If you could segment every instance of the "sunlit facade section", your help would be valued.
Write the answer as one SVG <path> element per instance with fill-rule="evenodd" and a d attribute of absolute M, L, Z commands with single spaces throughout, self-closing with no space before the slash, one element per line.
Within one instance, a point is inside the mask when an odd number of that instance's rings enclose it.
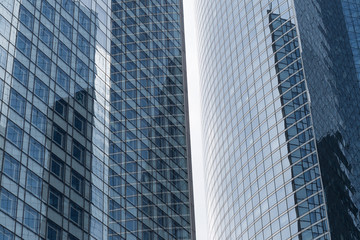
<path fill-rule="evenodd" d="M 100 15 L 96 1 L 62 1 L 45 0 L 19 1 L 0 1 L 0 39 L 1 131 L 0 136 L 1 172 L 1 223 L 0 239 L 107 239 L 106 223 L 108 218 L 108 185 L 103 176 L 107 176 L 108 152 L 107 143 L 109 139 L 108 109 L 110 97 L 110 76 L 109 40 L 106 36 L 106 28 L 101 29 L 100 16 L 104 16 L 107 21 L 110 15 Z M 109 10 L 106 5 L 102 4 L 105 12 Z"/>
<path fill-rule="evenodd" d="M 205 167 L 207 190 L 209 224 L 209 239 L 330 239 L 328 219 L 325 203 L 325 195 L 321 176 L 306 76 L 303 64 L 302 52 L 297 25 L 294 2 L 290 0 L 278 1 L 211 1 L 197 0 L 200 59 L 201 88 Z"/>
<path fill-rule="evenodd" d="M 67 0 L 2 0 L 0 7 L 0 239 L 45 239 L 50 240 L 71 239 L 107 239 L 112 240 L 129 239 L 195 239 L 187 99 L 182 7 L 182 1 L 174 0 L 165 1 Z"/>

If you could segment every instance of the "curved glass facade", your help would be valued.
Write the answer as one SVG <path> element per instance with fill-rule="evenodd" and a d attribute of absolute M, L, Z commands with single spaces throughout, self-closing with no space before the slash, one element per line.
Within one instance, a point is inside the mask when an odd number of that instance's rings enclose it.
<path fill-rule="evenodd" d="M 197 0 L 198 18 L 204 134 L 210 239 L 360 239 L 359 222 L 359 148 L 360 90 L 359 79 L 359 21 L 358 17 L 360 6 L 356 1 L 342 0 L 329 1 L 291 0 L 213 1 Z"/>
<path fill-rule="evenodd" d="M 69 239 L 195 239 L 192 202 L 192 188 L 188 125 L 182 13 L 182 2 L 175 0 L 168 1 L 66 0 L 0 0 L 0 198 L 0 239 L 46 239 L 50 240 Z"/>
<path fill-rule="evenodd" d="M 197 0 L 199 38 L 203 129 L 204 141 L 210 239 L 330 239 L 323 182 L 320 172 L 318 147 L 319 143 L 315 137 L 309 95 L 313 97 L 308 88 L 303 53 L 296 15 L 297 5 L 292 0 L 274 1 L 262 0 L 244 1 L 213 1 Z M 299 12 L 306 18 L 306 12 Z"/>

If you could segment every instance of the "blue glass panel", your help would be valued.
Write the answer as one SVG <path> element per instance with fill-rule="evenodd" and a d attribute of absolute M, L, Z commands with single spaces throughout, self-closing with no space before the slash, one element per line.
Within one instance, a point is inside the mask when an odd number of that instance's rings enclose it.
<path fill-rule="evenodd" d="M 89 17 L 81 10 L 79 10 L 79 22 L 80 26 L 82 26 L 86 31 L 90 32 L 91 28 L 91 22 Z"/>
<path fill-rule="evenodd" d="M 61 238 L 61 228 L 55 224 L 49 221 L 48 223 L 47 230 L 47 240 L 60 240 Z"/>
<path fill-rule="evenodd" d="M 8 214 L 12 217 L 15 217 L 16 215 L 17 203 L 17 198 L 12 194 L 3 188 L 2 187 L 0 194 L 0 206 L 1 210 L 2 210 Z"/>
<path fill-rule="evenodd" d="M 92 188 L 92 200 L 94 205 L 100 209 L 103 210 L 104 199 L 103 198 L 103 192 L 98 189 L 99 188 L 93 187 Z"/>
<path fill-rule="evenodd" d="M 60 58 L 66 63 L 70 65 L 71 63 L 71 52 L 69 48 L 63 44 L 60 40 L 59 42 L 59 46 L 58 53 Z"/>
<path fill-rule="evenodd" d="M 6 38 L 8 38 L 10 33 L 10 23 L 2 16 L 0 16 L 0 26 L 2 26 L 2 28 L 0 28 L 0 34 L 1 34 Z"/>
<path fill-rule="evenodd" d="M 60 30 L 65 36 L 71 40 L 72 40 L 72 27 L 70 23 L 62 17 L 60 17 Z"/>
<path fill-rule="evenodd" d="M 41 132 L 46 133 L 46 118 L 45 114 L 44 114 L 39 110 L 35 107 L 33 105 L 31 120 L 32 124 L 40 130 Z"/>
<path fill-rule="evenodd" d="M 57 95 L 55 95 L 55 110 L 61 117 L 66 118 L 67 114 L 67 103 Z"/>
<path fill-rule="evenodd" d="M 9 177 L 16 182 L 20 181 L 19 180 L 20 168 L 20 163 L 15 159 L 8 154 L 6 152 L 4 155 L 3 172 Z"/>
<path fill-rule="evenodd" d="M 74 7 L 75 6 L 73 1 L 71 0 L 61 0 L 62 7 L 71 15 L 73 15 Z"/>
<path fill-rule="evenodd" d="M 75 84 L 75 100 L 79 103 L 86 108 L 87 103 L 86 98 L 87 100 L 87 94 L 85 90 L 81 88 L 78 84 Z"/>
<path fill-rule="evenodd" d="M 61 179 L 63 178 L 64 164 L 62 161 L 53 154 L 51 157 L 50 170 L 54 175 Z"/>
<path fill-rule="evenodd" d="M 85 154 L 85 149 L 81 144 L 74 140 L 73 143 L 73 150 L 72 154 L 75 159 L 83 163 L 84 162 Z"/>
<path fill-rule="evenodd" d="M 51 71 L 51 62 L 50 58 L 46 56 L 43 52 L 39 51 L 38 52 L 37 59 L 37 63 L 38 67 L 42 70 L 47 74 L 50 75 Z"/>
<path fill-rule="evenodd" d="M 31 157 L 40 164 L 42 165 L 44 161 L 44 156 L 45 152 L 44 146 L 37 141 L 31 137 L 30 136 L 29 147 L 29 153 L 30 157 Z"/>
<path fill-rule="evenodd" d="M 69 216 L 70 220 L 71 220 L 76 224 L 80 226 L 82 225 L 82 209 L 77 205 L 75 203 L 71 202 L 70 205 L 70 212 Z"/>
<path fill-rule="evenodd" d="M 13 108 L 19 115 L 24 116 L 25 112 L 26 102 L 25 98 L 23 97 L 17 92 L 13 89 L 11 87 L 10 96 L 10 104 L 11 108 Z"/>
<path fill-rule="evenodd" d="M 34 173 L 29 170 L 27 171 L 26 190 L 38 197 L 40 197 L 41 193 L 42 180 L 41 180 L 39 176 L 38 176 Z"/>
<path fill-rule="evenodd" d="M 39 229 L 39 225 L 40 217 L 38 212 L 29 206 L 30 205 L 25 204 L 24 209 L 24 211 L 23 224 L 33 231 L 37 233 L 38 233 Z"/>
<path fill-rule="evenodd" d="M 44 15 L 49 21 L 53 22 L 55 17 L 55 11 L 53 7 L 45 0 L 43 0 L 42 3 L 42 8 L 41 10 Z"/>
<path fill-rule="evenodd" d="M 87 56 L 91 55 L 90 54 L 90 43 L 80 34 L 78 34 L 78 46 L 81 51 Z"/>
<path fill-rule="evenodd" d="M 14 123 L 12 121 L 8 121 L 7 128 L 7 139 L 11 142 L 16 146 L 21 149 L 23 141 L 23 132 L 20 127 L 19 127 Z"/>
<path fill-rule="evenodd" d="M 19 49 L 25 56 L 30 57 L 31 49 L 31 43 L 29 39 L 25 37 L 22 33 L 18 32 L 18 34 L 16 44 L 17 49 Z"/>
<path fill-rule="evenodd" d="M 2 47 L 0 47 L 0 66 L 4 68 L 6 68 L 7 56 L 7 51 Z"/>
<path fill-rule="evenodd" d="M 14 238 L 14 237 L 13 233 L 8 230 L 2 226 L 0 226 L 0 239 L 3 240 L 13 240 Z"/>
<path fill-rule="evenodd" d="M 86 122 L 85 118 L 83 118 L 80 114 L 76 113 L 74 113 L 74 128 L 78 130 L 80 133 L 85 134 L 86 134 Z"/>
<path fill-rule="evenodd" d="M 43 24 L 40 24 L 39 35 L 40 40 L 42 40 L 45 44 L 46 45 L 51 49 L 52 48 L 53 40 L 53 35 L 50 31 L 50 30 L 46 28 Z"/>
<path fill-rule="evenodd" d="M 75 190 L 81 194 L 82 194 L 83 178 L 80 174 L 75 172 L 76 171 L 72 171 L 71 174 L 71 184 L 72 188 L 76 189 Z"/>
<path fill-rule="evenodd" d="M 40 99 L 46 103 L 48 102 L 49 90 L 48 86 L 39 79 L 37 78 L 35 78 L 34 85 L 34 94 L 40 98 Z"/>
<path fill-rule="evenodd" d="M 60 193 L 56 190 L 54 188 L 50 188 L 49 191 L 49 205 L 58 211 L 61 212 L 62 208 L 62 198 L 61 193 Z"/>
<path fill-rule="evenodd" d="M 69 91 L 70 78 L 69 77 L 66 73 L 59 68 L 57 70 L 57 76 L 56 80 L 57 84 L 58 84 L 64 89 L 67 91 Z"/>
<path fill-rule="evenodd" d="M 25 26 L 31 30 L 33 30 L 34 21 L 34 17 L 22 4 L 20 7 L 19 19 L 21 23 L 22 22 Z"/>
<path fill-rule="evenodd" d="M 53 127 L 53 141 L 63 148 L 65 147 L 66 136 L 66 132 L 59 127 L 55 125 Z"/>
<path fill-rule="evenodd" d="M 27 86 L 28 82 L 29 72 L 27 68 L 22 64 L 19 61 L 15 60 L 14 59 L 13 75 L 19 82 L 26 86 Z"/>
<path fill-rule="evenodd" d="M 89 75 L 89 69 L 87 65 L 82 61 L 78 58 L 77 57 L 76 66 L 76 71 L 79 75 L 80 76 L 86 81 L 88 81 Z"/>

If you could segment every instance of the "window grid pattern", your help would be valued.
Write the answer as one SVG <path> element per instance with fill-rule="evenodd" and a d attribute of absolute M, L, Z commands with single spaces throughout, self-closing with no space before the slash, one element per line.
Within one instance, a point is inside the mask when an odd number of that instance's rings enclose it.
<path fill-rule="evenodd" d="M 332 239 L 360 239 L 360 218 L 359 211 L 360 207 L 359 196 L 360 191 L 358 162 L 359 156 L 359 123 L 356 119 L 360 118 L 360 111 L 358 103 L 360 99 L 358 92 L 360 91 L 359 80 L 359 31 L 358 26 L 359 20 L 356 16 L 360 11 L 358 1 L 346 0 L 333 1 L 328 4 L 323 3 L 319 4 L 306 0 L 304 1 L 295 1 L 295 8 L 297 12 L 308 12 L 307 16 L 298 13 L 298 25 L 302 42 L 302 56 L 311 102 L 311 108 L 318 153 L 325 193 L 325 197 L 331 235 Z M 321 15 L 315 10 L 314 6 L 321 11 Z M 321 24 L 321 28 L 310 27 Z"/>
<path fill-rule="evenodd" d="M 6 129 L 0 138 L 5 147 L 0 150 L 4 174 L 0 175 L 3 187 L 13 193 L 17 200 L 17 214 L 20 218 L 10 217 L 0 225 L 12 232 L 15 238 L 34 239 L 46 237 L 54 239 L 148 239 L 190 239 L 189 180 L 187 161 L 185 119 L 181 47 L 180 8 L 181 2 L 174 0 L 166 2 L 150 1 L 140 7 L 131 2 L 121 4 L 124 9 L 119 8 L 118 0 L 108 5 L 101 1 L 90 0 L 72 1 L 23 0 L 16 6 L 13 1 L 5 0 L 0 3 L 0 40 L 2 48 L 0 52 L 0 93 L 2 112 L 2 119 L 6 119 Z M 10 104 L 10 89 L 14 89 L 23 98 L 25 106 L 24 113 L 16 111 Z M 141 35 L 133 31 L 136 27 L 130 19 L 135 19 L 128 14 L 121 16 L 128 10 L 141 17 L 142 27 Z M 125 32 L 118 34 L 119 27 L 110 22 L 112 15 L 115 22 L 126 21 L 132 33 L 126 39 Z M 125 149 L 129 163 L 118 162 L 118 147 Z M 112 47 L 122 47 L 126 45 L 126 56 L 122 53 L 123 60 L 119 60 L 119 52 L 112 52 Z M 127 107 L 116 110 L 111 106 L 119 104 L 119 98 L 112 100 L 113 92 L 121 97 L 121 105 Z M 118 76 L 133 76 L 129 81 L 119 80 Z M 17 26 L 11 25 L 12 17 L 20 19 Z M 10 30 L 17 34 L 15 40 L 10 40 Z M 50 188 L 55 193 L 61 193 L 60 198 L 50 193 Z M 110 39 L 112 30 L 115 34 L 112 45 Z M 108 202 L 108 193 L 116 196 Z M 127 130 L 118 129 L 119 126 L 126 126 Z M 8 73 L 8 66 L 12 66 L 12 72 Z M 126 92 L 119 89 L 126 85 Z M 13 160 L 6 161 L 8 154 Z M 128 42 L 131 38 L 139 42 Z M 139 183 L 145 181 L 146 188 Z M 131 53 L 134 47 L 140 49 Z M 140 185 L 133 185 L 135 179 Z M 144 196 L 138 193 L 144 189 Z M 108 203 L 116 208 L 109 208 Z M 106 170 L 111 165 L 110 171 Z"/>
<path fill-rule="evenodd" d="M 106 124 L 105 106 L 109 105 L 109 100 L 106 96 L 109 88 L 109 73 L 104 73 L 110 64 L 106 57 L 110 51 L 107 45 L 107 37 L 96 34 L 100 29 L 96 9 L 88 9 L 82 1 L 53 1 L 39 0 L 33 1 L 25 0 L 16 6 L 13 1 L 0 1 L 0 40 L 1 44 L 0 55 L 0 98 L 2 106 L 2 119 L 6 119 L 4 131 L 1 135 L 1 143 L 0 155 L 2 164 L 1 183 L 1 192 L 12 192 L 14 201 L 3 200 L 4 210 L 0 211 L 1 219 L 7 219 L 0 222 L 0 238 L 9 239 L 37 239 L 45 236 L 51 239 L 90 239 L 90 235 L 97 239 L 107 238 L 103 223 L 107 216 L 107 196 L 103 196 L 104 207 L 96 210 L 89 193 L 96 183 L 98 194 L 108 193 L 107 181 L 103 181 L 108 156 L 105 144 L 109 130 Z M 70 209 L 64 210 L 64 206 L 69 206 L 70 202 L 76 202 L 78 212 L 76 224 L 72 218 Z M 73 141 L 82 147 L 80 155 L 73 156 L 72 145 Z M 75 111 L 80 117 L 82 126 L 77 126 L 78 132 L 73 128 Z M 53 130 L 57 129 L 61 136 L 53 140 Z M 18 18 L 18 26 L 11 25 L 12 17 Z M 78 179 L 71 181 L 71 173 L 76 171 Z M 10 30 L 17 34 L 15 40 L 10 39 Z M 95 120 L 97 125 L 87 129 L 86 124 L 92 124 Z M 96 127 L 96 142 L 92 133 Z M 93 170 L 92 158 L 97 163 Z M 6 71 L 11 67 L 11 73 Z M 66 187 L 72 190 L 66 192 Z M 97 109 L 93 110 L 95 104 Z"/>
<path fill-rule="evenodd" d="M 199 0 L 197 4 L 199 37 L 199 46 L 203 128 L 205 169 L 207 187 L 209 239 L 330 239 L 324 196 L 307 90 L 295 21 L 295 8 L 291 0 L 268 1 L 257 0 L 249 1 L 213 1 Z"/>
<path fill-rule="evenodd" d="M 181 1 L 170 0 L 165 2 L 155 1 L 113 1 L 112 37 L 111 48 L 112 59 L 111 76 L 112 85 L 111 92 L 111 108 L 110 125 L 113 132 L 113 138 L 110 144 L 110 185 L 116 189 L 115 198 L 110 200 L 111 225 L 119 226 L 120 234 L 116 228 L 109 230 L 110 235 L 115 239 L 191 239 L 191 217 L 189 183 L 190 179 L 188 172 L 188 154 L 186 148 L 186 123 L 184 106 L 185 102 L 182 57 L 182 41 L 180 21 Z"/>

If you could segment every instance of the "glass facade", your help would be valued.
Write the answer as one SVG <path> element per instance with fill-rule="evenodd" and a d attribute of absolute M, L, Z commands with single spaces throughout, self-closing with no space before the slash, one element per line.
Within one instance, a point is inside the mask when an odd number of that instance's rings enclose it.
<path fill-rule="evenodd" d="M 178 0 L 156 1 L 129 1 L 113 0 L 112 5 L 112 15 L 111 24 L 112 28 L 111 51 L 112 60 L 111 71 L 111 86 L 110 99 L 112 103 L 110 113 L 110 129 L 113 133 L 110 143 L 109 183 L 112 188 L 109 208 L 111 217 L 110 222 L 109 236 L 117 240 L 119 235 L 125 239 L 190 239 L 194 237 L 191 189 L 190 152 L 187 148 L 188 140 L 187 116 L 186 85 L 184 81 L 184 53 L 182 17 L 182 3 Z"/>
<path fill-rule="evenodd" d="M 359 61 L 359 28 L 358 13 L 360 5 L 357 1 L 341 0 L 330 1 L 264 0 L 207 1 L 197 0 L 199 40 L 203 129 L 210 239 L 359 239 L 359 166 L 358 162 L 359 142 Z"/>
<path fill-rule="evenodd" d="M 195 239 L 188 119 L 182 14 L 182 2 L 177 0 L 167 1 L 68 0 L 0 0 L 0 170 L 0 239 L 170 239 Z"/>

